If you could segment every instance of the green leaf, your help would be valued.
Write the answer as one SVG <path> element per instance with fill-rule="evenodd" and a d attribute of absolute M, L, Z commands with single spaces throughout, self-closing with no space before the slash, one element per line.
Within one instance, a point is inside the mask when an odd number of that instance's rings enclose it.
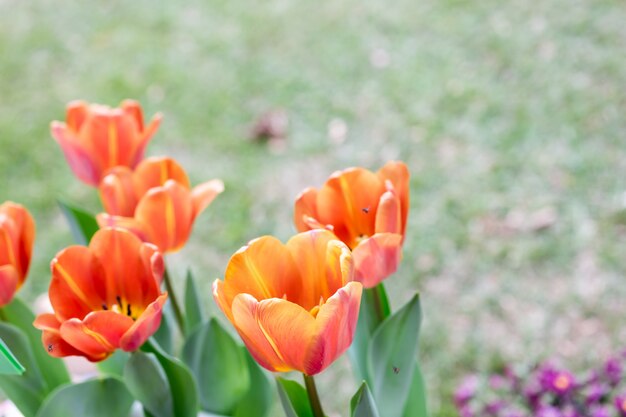
<path fill-rule="evenodd" d="M 199 409 L 198 398 L 198 389 L 192 373 L 186 365 L 178 359 L 173 357 L 168 354 L 156 343 L 149 339 L 142 347 L 143 351 L 154 354 L 161 365 L 167 377 L 169 384 L 174 407 L 174 415 L 177 417 L 196 417 Z"/>
<path fill-rule="evenodd" d="M 220 414 L 231 414 L 248 390 L 250 383 L 248 367 L 242 350 L 229 333 L 224 330 L 216 319 L 212 318 L 209 322 L 198 328 L 187 340 L 183 348 L 182 359 L 189 366 L 193 373 L 200 389 L 201 406 L 203 410 Z"/>
<path fill-rule="evenodd" d="M 132 354 L 124 369 L 124 380 L 128 388 L 133 395 L 153 417 L 175 417 L 173 403 L 172 392 L 165 372 L 155 354 L 138 351 Z"/>
<path fill-rule="evenodd" d="M 130 355 L 129 353 L 118 349 L 111 356 L 105 360 L 97 363 L 96 365 L 99 370 L 102 374 L 121 377 L 123 376 L 126 363 L 129 359 Z"/>
<path fill-rule="evenodd" d="M 25 371 L 22 375 L 0 375 L 0 388 L 22 413 L 26 417 L 34 417 L 41 405 L 47 393 L 46 385 L 40 373 L 37 365 L 29 342 L 25 334 L 17 327 L 8 323 L 0 323 L 0 337 L 15 354 L 19 362 L 23 364 Z"/>
<path fill-rule="evenodd" d="M 25 369 L 0 337 L 0 374 L 5 375 L 21 375 L 24 373 Z"/>
<path fill-rule="evenodd" d="M 0 309 L 0 314 L 3 320 L 19 328 L 25 335 L 32 350 L 37 368 L 43 377 L 48 392 L 63 384 L 70 382 L 69 374 L 64 363 L 60 358 L 56 358 L 49 355 L 42 343 L 41 335 L 41 331 L 33 327 L 35 316 L 31 310 L 18 298 L 14 298 L 12 302 Z M 28 371 L 28 365 L 24 365 Z M 15 349 L 11 348 L 15 354 Z"/>
<path fill-rule="evenodd" d="M 419 296 L 417 293 L 412 300 L 382 323 L 374 333 L 368 349 L 368 372 L 372 385 L 372 391 L 380 413 L 386 417 L 398 417 L 402 416 L 412 382 L 416 357 L 421 319 L 421 310 Z"/>
<path fill-rule="evenodd" d="M 379 417 L 379 415 L 375 402 L 373 398 L 366 382 L 364 381 L 356 393 L 351 400 L 351 417 Z"/>
<path fill-rule="evenodd" d="M 96 417 L 127 416 L 132 405 L 133 399 L 130 393 L 122 381 L 113 377 L 90 380 L 82 383 L 62 386 L 53 392 L 45 401 L 37 417 Z"/>
<path fill-rule="evenodd" d="M 369 378 L 367 364 L 367 354 L 371 338 L 373 334 L 384 319 L 390 315 L 390 308 L 388 298 L 383 283 L 379 283 L 376 287 L 369 289 L 365 289 L 362 296 L 356 330 L 353 339 L 353 341 L 348 351 L 355 375 L 359 379 L 366 380 L 370 385 L 372 382 Z"/>
<path fill-rule="evenodd" d="M 403 417 L 428 417 L 427 409 L 426 394 L 423 376 L 419 363 L 419 360 L 415 364 L 415 368 L 412 381 L 404 411 Z"/>
<path fill-rule="evenodd" d="M 191 334 L 195 328 L 203 322 L 203 316 L 202 305 L 199 298 L 199 292 L 196 286 L 195 281 L 190 270 L 188 270 L 186 278 L 185 293 L 185 298 L 186 334 Z"/>
<path fill-rule="evenodd" d="M 306 390 L 299 384 L 296 382 L 278 377 L 276 378 L 279 396 L 282 405 L 287 417 L 313 417 L 313 412 L 311 408 Z"/>
<path fill-rule="evenodd" d="M 163 309 L 160 326 L 154 334 L 153 337 L 162 349 L 170 355 L 173 351 L 173 332 L 174 332 L 171 303 L 166 303 Z"/>
<path fill-rule="evenodd" d="M 234 417 L 263 417 L 267 416 L 271 408 L 273 400 L 273 390 L 266 372 L 259 366 L 246 349 L 242 347 L 242 351 L 245 356 L 250 377 L 250 384 L 247 392 L 240 402 L 232 416 Z"/>
<path fill-rule="evenodd" d="M 82 209 L 69 204 L 63 201 L 58 200 L 59 205 L 70 226 L 71 231 L 75 241 L 79 244 L 87 246 L 91 238 L 99 228 L 99 226 L 94 216 L 90 213 Z"/>

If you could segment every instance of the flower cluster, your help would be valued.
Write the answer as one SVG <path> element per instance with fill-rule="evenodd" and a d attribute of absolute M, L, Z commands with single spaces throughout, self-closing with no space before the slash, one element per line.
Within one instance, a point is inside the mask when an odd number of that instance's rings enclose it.
<path fill-rule="evenodd" d="M 454 403 L 461 417 L 626 417 L 626 385 L 623 378 L 626 370 L 626 352 L 608 359 L 601 367 L 592 370 L 583 375 L 577 375 L 566 369 L 549 362 L 543 363 L 528 372 L 516 372 L 510 367 L 505 368 L 504 372 L 492 375 L 487 378 L 482 378 L 477 375 L 466 376 L 457 389 L 454 396 Z"/>

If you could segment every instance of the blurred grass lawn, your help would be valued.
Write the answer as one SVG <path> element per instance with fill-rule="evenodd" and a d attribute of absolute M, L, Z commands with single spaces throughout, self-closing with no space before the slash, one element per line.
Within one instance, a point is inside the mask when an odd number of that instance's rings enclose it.
<path fill-rule="evenodd" d="M 624 346 L 625 282 L 626 111 L 625 10 L 620 0 L 466 1 L 461 0 L 302 2 L 279 0 L 256 4 L 228 1 L 38 1 L 0 0 L 0 199 L 25 203 L 37 218 L 38 236 L 33 267 L 22 296 L 31 299 L 48 288 L 48 261 L 72 239 L 55 201 L 60 197 L 98 211 L 97 193 L 74 179 L 48 129 L 51 119 L 64 120 L 64 104 L 75 98 L 115 105 L 125 98 L 139 99 L 148 117 L 161 110 L 165 121 L 148 149 L 148 155 L 172 154 L 186 166 L 193 183 L 216 177 L 224 179 L 227 191 L 200 217 L 189 245 L 169 261 L 178 276 L 191 264 L 212 312 L 210 282 L 222 274 L 229 255 L 250 239 L 269 232 L 285 240 L 294 232 L 291 220 L 293 199 L 304 186 L 319 186 L 332 171 L 355 165 L 376 169 L 389 159 L 403 159 L 412 169 L 412 205 L 403 267 L 387 284 L 396 309 L 418 288 L 423 294 L 425 318 L 421 347 L 434 417 L 453 416 L 450 394 L 460 375 L 471 370 L 487 371 L 507 360 L 523 363 L 557 355 L 577 370 Z M 286 150 L 277 153 L 246 140 L 250 126 L 260 113 L 275 108 L 285 108 L 291 122 Z M 344 374 L 345 358 L 321 378 L 322 394 L 331 411 L 344 413 L 348 398 L 358 385 Z M 328 126 L 332 119 L 344 121 L 347 131 L 344 142 L 329 139 Z"/>

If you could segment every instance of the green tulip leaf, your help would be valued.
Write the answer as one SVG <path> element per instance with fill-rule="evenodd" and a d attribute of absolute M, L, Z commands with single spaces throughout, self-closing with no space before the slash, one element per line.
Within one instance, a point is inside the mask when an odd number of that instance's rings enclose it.
<path fill-rule="evenodd" d="M 64 201 L 58 200 L 58 204 L 67 220 L 70 226 L 71 231 L 75 241 L 81 245 L 88 245 L 95 232 L 99 230 L 99 226 L 94 216 L 90 213 L 80 208 L 74 206 Z"/>
<path fill-rule="evenodd" d="M 203 323 L 203 319 L 204 315 L 202 309 L 202 304 L 199 298 L 199 292 L 195 283 L 195 281 L 190 270 L 189 270 L 186 277 L 185 294 L 185 298 L 186 334 L 191 334 L 196 327 Z"/>
<path fill-rule="evenodd" d="M 284 410 L 287 417 L 313 417 L 313 412 L 311 408 L 306 390 L 301 385 L 294 381 L 285 379 L 279 377 L 276 378 L 279 396 Z"/>
<path fill-rule="evenodd" d="M 425 386 L 422 372 L 418 360 L 415 364 L 415 369 L 403 415 L 403 417 L 428 417 L 427 410 L 426 395 Z"/>
<path fill-rule="evenodd" d="M 6 345 L 15 355 L 17 359 L 25 367 L 25 372 L 21 375 L 0 375 L 0 388 L 4 393 L 16 406 L 25 417 L 34 417 L 41 405 L 47 393 L 47 386 L 40 372 L 27 337 L 20 329 L 15 326 L 8 323 L 0 323 L 0 337 Z"/>
<path fill-rule="evenodd" d="M 366 382 L 364 381 L 356 393 L 351 400 L 351 417 L 380 417 L 374 400 Z"/>
<path fill-rule="evenodd" d="M 14 355 L 1 338 L 0 339 L 0 375 L 21 375 L 24 373 L 25 369 L 19 361 Z"/>
<path fill-rule="evenodd" d="M 192 373 L 188 367 L 178 359 L 171 356 L 167 353 L 156 343 L 151 338 L 142 347 L 143 352 L 153 353 L 159 362 L 167 378 L 173 400 L 174 415 L 177 417 L 196 417 L 199 409 L 198 396 L 198 389 Z"/>
<path fill-rule="evenodd" d="M 116 350 L 110 357 L 103 361 L 97 363 L 96 365 L 98 369 L 102 374 L 121 377 L 123 376 L 126 363 L 129 360 L 130 354 L 121 350 Z"/>
<path fill-rule="evenodd" d="M 208 322 L 199 327 L 189 336 L 183 348 L 182 359 L 189 366 L 195 377 L 200 389 L 201 409 L 218 414 L 231 414 L 247 392 L 250 385 L 250 379 L 247 362 L 242 350 L 229 333 L 221 327 L 217 319 L 213 318 Z"/>
<path fill-rule="evenodd" d="M 421 322 L 421 311 L 419 295 L 417 294 L 407 304 L 383 322 L 374 333 L 368 349 L 368 373 L 372 386 L 372 392 L 378 406 L 380 413 L 386 417 L 398 417 L 402 416 L 411 386 L 415 367 L 420 326 Z"/>
<path fill-rule="evenodd" d="M 91 380 L 77 384 L 65 385 L 57 389 L 46 399 L 37 416 L 38 417 L 98 417 L 127 416 L 134 400 L 124 383 L 115 377 L 107 377 L 107 378 Z"/>
<path fill-rule="evenodd" d="M 163 309 L 160 326 L 154 334 L 153 337 L 162 349 L 169 354 L 172 354 L 173 350 L 173 335 L 174 331 L 172 311 L 171 303 L 166 303 Z"/>
<path fill-rule="evenodd" d="M 268 377 L 263 369 L 255 361 L 245 348 L 241 347 L 243 353 L 245 357 L 250 377 L 250 382 L 248 390 L 233 413 L 233 417 L 266 417 L 270 411 L 272 405 L 273 395 L 273 391 Z"/>
<path fill-rule="evenodd" d="M 34 357 L 35 363 L 45 382 L 46 387 L 46 392 L 50 392 L 57 387 L 63 384 L 70 382 L 69 374 L 63 360 L 50 356 L 42 343 L 41 335 L 41 331 L 33 327 L 35 316 L 31 310 L 18 298 L 14 298 L 12 302 L 0 309 L 2 320 L 7 322 L 20 329 L 27 339 Z M 22 364 L 29 370 L 27 364 Z M 12 348 L 15 354 L 16 350 Z"/>
<path fill-rule="evenodd" d="M 133 395 L 153 417 L 175 417 L 174 410 L 172 393 L 167 376 L 155 354 L 138 351 L 131 355 L 124 369 L 124 380 L 128 388 Z"/>

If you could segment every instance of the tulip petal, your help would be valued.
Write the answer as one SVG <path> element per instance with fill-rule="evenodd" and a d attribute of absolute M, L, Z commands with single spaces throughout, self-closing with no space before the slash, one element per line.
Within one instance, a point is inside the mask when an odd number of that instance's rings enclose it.
<path fill-rule="evenodd" d="M 135 121 L 136 125 L 137 125 L 138 131 L 143 131 L 144 127 L 143 118 L 143 113 L 140 104 L 135 100 L 126 99 L 121 103 L 120 107 L 125 114 Z"/>
<path fill-rule="evenodd" d="M 403 162 L 397 161 L 390 161 L 383 166 L 378 172 L 377 174 L 383 182 L 389 180 L 393 185 L 395 192 L 398 196 L 401 204 L 401 220 L 402 228 L 401 235 L 405 235 L 409 205 L 410 204 L 409 197 L 410 175 L 408 168 Z"/>
<path fill-rule="evenodd" d="M 347 282 L 348 276 L 344 277 L 343 272 L 347 272 L 345 264 L 351 261 L 350 251 L 344 243 L 340 242 L 334 234 L 324 229 L 317 229 L 295 235 L 289 240 L 286 245 L 298 269 L 300 279 L 298 283 L 298 296 L 295 300 L 288 297 L 308 311 L 320 304 L 320 299 L 324 301 L 333 294 Z M 292 281 L 297 281 L 292 277 Z"/>
<path fill-rule="evenodd" d="M 83 318 L 92 311 L 102 309 L 102 304 L 106 302 L 105 273 L 101 263 L 88 248 L 81 246 L 70 246 L 59 253 L 51 262 L 52 276 L 49 291 L 50 302 L 58 318 L 62 321 L 72 318 Z"/>
<path fill-rule="evenodd" d="M 361 242 L 352 252 L 354 260 L 355 272 L 355 280 L 361 282 L 365 288 L 371 288 L 395 272 L 400 262 L 402 254 L 402 235 L 389 233 L 378 233 L 373 236 Z"/>
<path fill-rule="evenodd" d="M 401 203 L 399 198 L 393 190 L 385 192 L 381 197 L 376 216 L 376 220 L 375 227 L 376 233 L 395 233 L 400 234 L 402 233 L 401 212 Z"/>
<path fill-rule="evenodd" d="M 310 187 L 307 188 L 298 195 L 295 202 L 294 213 L 294 221 L 296 228 L 300 233 L 314 228 L 304 219 L 307 218 L 317 219 L 318 216 L 317 211 L 317 189 Z"/>
<path fill-rule="evenodd" d="M 188 189 L 190 188 L 189 178 L 183 168 L 174 159 L 167 157 L 152 157 L 144 160 L 136 167 L 134 175 L 134 181 L 135 193 L 140 198 L 152 188 L 162 186 L 169 180 L 173 180 Z"/>
<path fill-rule="evenodd" d="M 33 324 L 34 327 L 43 331 L 42 336 L 42 342 L 44 347 L 49 354 L 54 357 L 79 356 L 85 354 L 67 343 L 60 335 L 60 328 L 61 324 L 54 314 L 42 314 L 37 316 Z"/>
<path fill-rule="evenodd" d="M 362 289 L 362 285 L 357 282 L 350 282 L 345 287 L 341 288 L 322 305 L 316 318 L 316 335 L 313 342 L 309 345 L 309 349 L 306 356 L 304 372 L 308 375 L 314 375 L 322 371 L 348 349 L 352 342 L 358 318 Z"/>
<path fill-rule="evenodd" d="M 168 180 L 163 187 L 152 188 L 140 201 L 135 212 L 135 219 L 143 225 L 148 233 L 148 241 L 157 245 L 162 252 L 171 252 L 180 249 L 188 239 L 193 222 L 191 196 L 189 190 L 182 185 L 172 180 Z"/>
<path fill-rule="evenodd" d="M 66 112 L 66 124 L 68 128 L 77 133 L 79 132 L 88 114 L 88 104 L 81 100 L 76 100 L 71 102 L 67 105 Z"/>
<path fill-rule="evenodd" d="M 8 201 L 0 205 L 0 228 L 3 228 L 1 219 L 5 214 L 14 224 L 15 228 L 11 233 L 16 233 L 12 238 L 15 243 L 14 247 L 17 252 L 15 256 L 17 263 L 13 265 L 16 267 L 19 278 L 18 288 L 23 282 L 28 272 L 35 236 L 35 226 L 34 219 L 26 208 L 13 202 Z"/>
<path fill-rule="evenodd" d="M 99 213 L 96 217 L 96 219 L 100 228 L 119 228 L 127 230 L 132 233 L 140 239 L 145 242 L 149 240 L 148 232 L 146 227 L 142 223 L 131 217 L 126 217 L 111 215 L 104 213 Z"/>
<path fill-rule="evenodd" d="M 147 266 L 141 254 L 144 245 L 140 239 L 133 234 L 121 229 L 108 229 L 101 230 L 93 236 L 88 249 L 101 261 L 105 275 L 106 303 L 109 307 L 115 304 L 123 304 L 123 310 L 140 312 L 146 307 L 145 300 L 154 301 L 160 292 L 151 265 Z"/>
<path fill-rule="evenodd" d="M 100 166 L 93 158 L 92 152 L 88 144 L 79 140 L 72 131 L 70 131 L 64 123 L 54 121 L 51 125 L 51 134 L 60 146 L 63 152 L 69 166 L 76 176 L 82 181 L 94 187 L 98 185 L 100 180 L 101 170 Z"/>
<path fill-rule="evenodd" d="M 156 113 L 153 117 L 150 122 L 141 133 L 136 145 L 136 149 L 134 157 L 132 161 L 132 167 L 136 166 L 140 163 L 144 156 L 145 150 L 152 137 L 157 130 L 160 125 L 162 117 L 161 113 Z"/>
<path fill-rule="evenodd" d="M 240 294 L 234 300 L 232 307 L 234 324 L 248 349 L 258 362 L 270 371 L 281 372 L 292 370 L 305 371 L 305 357 L 308 345 L 315 335 L 315 320 L 313 316 L 301 307 L 286 300 L 274 298 L 260 301 L 248 294 Z"/>
<path fill-rule="evenodd" d="M 18 272 L 13 265 L 4 265 L 0 267 L 0 307 L 6 305 L 11 302 L 18 288 L 19 280 Z"/>
<path fill-rule="evenodd" d="M 198 185 L 192 189 L 191 195 L 193 207 L 193 215 L 194 219 L 207 207 L 211 204 L 215 197 L 224 191 L 224 184 L 221 180 L 215 179 Z"/>
<path fill-rule="evenodd" d="M 135 351 L 158 329 L 161 322 L 163 305 L 167 299 L 167 293 L 164 293 L 157 298 L 154 302 L 150 304 L 134 323 L 125 333 L 122 337 L 119 344 L 120 348 L 126 351 Z"/>
<path fill-rule="evenodd" d="M 333 174 L 319 191 L 317 198 L 318 219 L 322 224 L 331 223 L 334 227 L 334 233 L 351 248 L 355 247 L 361 239 L 371 236 L 375 233 L 373 216 L 375 215 L 380 196 L 384 191 L 384 186 L 378 176 L 367 170 L 360 168 L 353 168 Z"/>
<path fill-rule="evenodd" d="M 106 212 L 113 215 L 132 217 L 134 213 L 137 204 L 137 200 L 133 183 L 133 173 L 128 167 L 120 166 L 116 166 L 106 174 L 99 186 L 100 196 Z"/>
<path fill-rule="evenodd" d="M 236 295 L 240 293 L 247 293 L 260 300 L 273 297 L 280 298 L 284 296 L 290 300 L 302 293 L 299 280 L 293 278 L 298 276 L 298 270 L 287 248 L 276 238 L 269 236 L 264 236 L 252 241 L 232 256 L 226 269 L 224 283 L 218 283 L 214 288 L 219 295 L 216 300 L 228 318 L 232 320 L 232 313 L 230 308 Z"/>
<path fill-rule="evenodd" d="M 132 167 L 132 159 L 134 158 L 137 138 L 140 133 L 134 119 L 126 116 L 121 109 L 112 109 L 105 106 L 94 105 L 90 107 L 92 111 L 89 117 L 80 133 L 80 137 L 86 142 L 88 141 L 91 145 L 93 150 L 93 158 L 97 160 L 99 165 L 101 174 L 108 169 L 120 165 Z"/>

